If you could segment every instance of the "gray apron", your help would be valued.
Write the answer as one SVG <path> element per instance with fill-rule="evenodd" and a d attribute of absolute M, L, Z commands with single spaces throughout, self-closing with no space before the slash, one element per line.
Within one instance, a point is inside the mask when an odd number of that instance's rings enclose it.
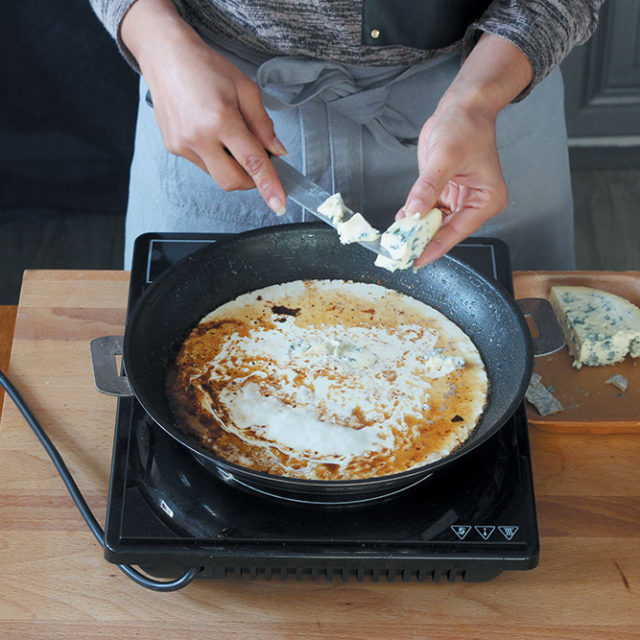
<path fill-rule="evenodd" d="M 420 129 L 459 70 L 460 54 L 449 54 L 423 64 L 407 67 L 367 67 L 343 65 L 290 56 L 266 60 L 237 49 L 221 51 L 261 86 L 265 106 L 274 122 L 276 133 L 289 151 L 287 160 L 331 193 L 340 192 L 349 206 L 361 213 L 380 230 L 390 225 L 418 175 L 416 145 Z M 573 212 L 563 105 L 563 84 L 558 70 L 537 86 L 523 102 L 506 106 L 497 121 L 497 144 L 509 195 L 509 207 L 486 224 L 475 234 L 500 238 L 508 244 L 514 269 L 573 269 Z M 135 238 L 146 231 L 239 232 L 265 226 L 312 220 L 312 216 L 290 201 L 282 218 L 271 212 L 256 191 L 224 192 L 197 166 L 166 151 L 151 108 L 145 101 L 147 86 L 141 78 L 139 108 L 126 223 L 125 267 L 129 267 Z"/>

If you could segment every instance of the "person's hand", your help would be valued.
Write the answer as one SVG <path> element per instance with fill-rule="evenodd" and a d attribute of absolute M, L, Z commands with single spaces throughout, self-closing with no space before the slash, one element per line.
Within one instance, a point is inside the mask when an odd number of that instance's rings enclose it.
<path fill-rule="evenodd" d="M 440 102 L 435 112 L 424 124 L 419 138 L 418 149 L 419 177 L 411 189 L 403 206 L 395 217 L 424 213 L 437 206 L 442 207 L 447 214 L 440 229 L 434 236 L 421 256 L 415 260 L 414 266 L 420 267 L 440 257 L 506 207 L 508 203 L 507 189 L 501 170 L 496 143 L 496 121 L 500 111 L 530 85 L 533 77 L 532 66 L 524 54 L 512 43 L 498 36 L 486 33 L 481 37 Z"/>
<path fill-rule="evenodd" d="M 256 188 L 270 208 L 278 214 L 284 213 L 286 203 L 284 191 L 267 154 L 281 155 L 287 152 L 274 133 L 273 123 L 264 108 L 257 85 L 230 61 L 207 45 L 181 18 L 169 0 L 138 0 L 131 8 L 122 24 L 122 38 L 135 57 L 151 92 L 156 120 L 168 151 L 187 159 L 209 174 L 220 187 L 227 191 Z"/>
<path fill-rule="evenodd" d="M 507 188 L 501 171 L 495 137 L 495 117 L 490 113 L 484 113 L 450 105 L 436 111 L 423 126 L 418 143 L 418 159 L 419 175 L 397 217 L 402 217 L 420 212 L 425 213 L 436 206 L 446 211 L 442 226 L 414 265 L 420 267 L 442 256 L 463 239 L 467 237 L 507 206 L 508 200 Z"/>

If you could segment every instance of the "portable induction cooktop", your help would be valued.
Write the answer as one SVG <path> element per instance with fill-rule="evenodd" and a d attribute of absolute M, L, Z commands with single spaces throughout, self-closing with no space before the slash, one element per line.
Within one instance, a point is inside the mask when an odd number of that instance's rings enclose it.
<path fill-rule="evenodd" d="M 242 577 L 350 579 L 487 581 L 504 571 L 531 569 L 537 565 L 539 546 L 526 416 L 523 405 L 492 438 L 442 470 L 401 491 L 364 503 L 333 505 L 306 504 L 259 492 L 238 482 L 233 476 L 213 475 L 184 447 L 158 427 L 134 398 L 121 398 L 118 403 L 105 535 L 105 557 L 113 563 L 136 565 L 149 575 L 161 578 L 175 577 L 196 566 L 202 578 Z M 128 309 L 163 270 L 195 250 L 226 237 L 219 234 L 165 234 L 145 234 L 135 241 Z M 511 272 L 507 247 L 498 240 L 473 238 L 456 247 L 451 253 L 512 291 Z"/>

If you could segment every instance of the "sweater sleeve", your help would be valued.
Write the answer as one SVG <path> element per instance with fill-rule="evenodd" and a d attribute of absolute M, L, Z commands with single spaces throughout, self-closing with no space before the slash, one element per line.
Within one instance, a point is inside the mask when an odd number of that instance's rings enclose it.
<path fill-rule="evenodd" d="M 542 80 L 561 63 L 575 45 L 582 44 L 592 35 L 598 24 L 598 11 L 605 0 L 494 0 L 483 15 L 468 30 L 463 43 L 464 55 L 468 55 L 482 33 L 487 32 L 507 39 L 519 48 L 529 60 L 533 69 L 533 78 L 531 84 L 516 100 L 521 100 Z"/>
<path fill-rule="evenodd" d="M 110 35 L 114 38 L 121 53 L 132 67 L 139 73 L 139 68 L 135 59 L 120 37 L 120 26 L 123 19 L 130 7 L 136 0 L 88 0 L 98 18 L 102 23 Z"/>

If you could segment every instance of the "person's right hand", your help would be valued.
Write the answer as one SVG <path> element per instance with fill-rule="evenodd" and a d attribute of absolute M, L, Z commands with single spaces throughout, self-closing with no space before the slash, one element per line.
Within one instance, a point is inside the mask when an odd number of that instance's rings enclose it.
<path fill-rule="evenodd" d="M 284 191 L 267 154 L 281 155 L 287 152 L 275 134 L 273 123 L 264 108 L 257 85 L 230 61 L 206 44 L 194 30 L 181 19 L 171 0 L 137 0 L 126 14 L 121 27 L 122 40 L 134 56 L 150 89 L 157 123 L 168 151 L 187 159 L 209 174 L 220 187 L 227 191 L 256 188 L 270 208 L 278 214 L 284 213 L 286 203 Z"/>

